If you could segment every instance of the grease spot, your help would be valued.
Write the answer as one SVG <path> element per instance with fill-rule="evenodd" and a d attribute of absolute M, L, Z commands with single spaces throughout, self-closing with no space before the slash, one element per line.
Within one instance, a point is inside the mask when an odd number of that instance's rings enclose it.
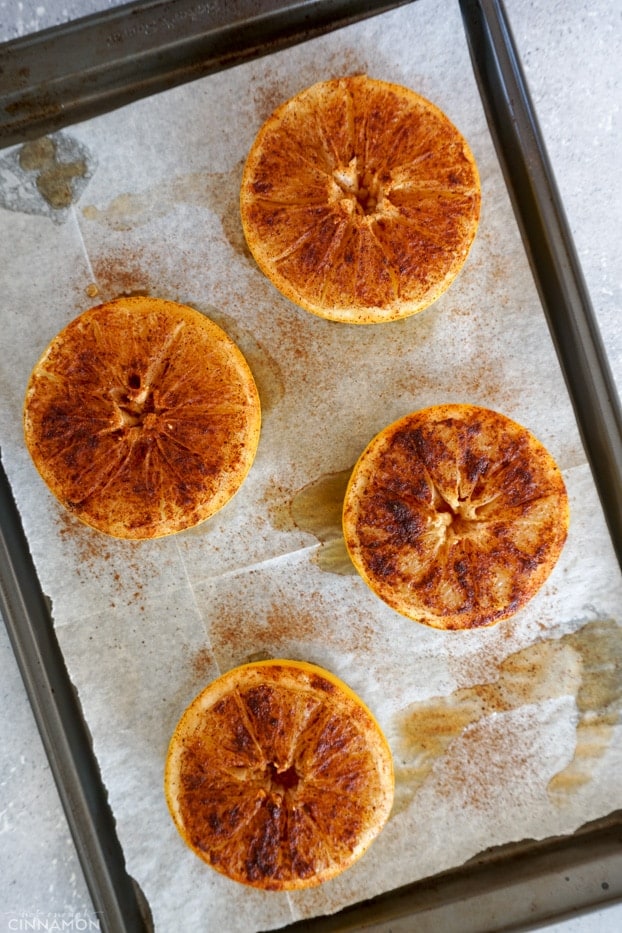
<path fill-rule="evenodd" d="M 345 546 L 342 528 L 342 511 L 346 487 L 353 468 L 342 471 L 326 474 L 302 488 L 293 497 L 290 508 L 294 523 L 299 529 L 315 536 L 322 545 L 314 556 L 315 563 L 324 571 L 342 575 L 357 574 Z"/>
<path fill-rule="evenodd" d="M 254 663 L 264 661 L 269 661 L 274 659 L 274 656 L 270 652 L 266 651 L 256 651 L 247 656 L 241 663 Z"/>
<path fill-rule="evenodd" d="M 49 136 L 42 139 L 24 144 L 19 152 L 19 164 L 22 169 L 36 173 L 35 180 L 37 188 L 45 200 L 55 209 L 67 208 L 73 201 L 73 181 L 85 176 L 87 169 L 86 161 L 82 158 L 67 162 L 57 161 L 57 145 Z"/>
<path fill-rule="evenodd" d="M 552 777 L 548 786 L 549 798 L 560 807 L 590 780 L 599 760 L 606 751 L 622 708 L 622 630 L 615 622 L 604 620 L 589 623 L 575 633 L 560 638 L 541 641 L 509 656 L 499 666 L 499 677 L 489 682 L 458 689 L 448 697 L 437 697 L 410 705 L 397 716 L 398 758 L 396 762 L 397 808 L 403 810 L 432 771 L 437 760 L 451 753 L 451 744 L 467 730 L 493 714 L 515 710 L 523 706 L 569 695 L 576 697 L 578 714 L 574 755 L 568 764 Z M 490 752 L 484 747 L 486 733 L 475 731 L 471 737 L 474 741 L 470 758 L 476 770 Z M 516 763 L 510 754 L 503 764 L 509 781 Z"/>
<path fill-rule="evenodd" d="M 94 158 L 84 146 L 73 137 L 63 133 L 58 133 L 27 142 L 0 159 L 0 206 L 12 211 L 35 215 L 45 215 L 57 222 L 62 222 L 66 219 L 70 206 L 77 202 L 93 174 L 95 166 Z"/>
<path fill-rule="evenodd" d="M 549 783 L 548 792 L 556 802 L 563 804 L 574 793 L 588 783 L 598 760 L 605 754 L 615 726 L 619 721 L 622 708 L 622 631 L 614 622 L 594 622 L 574 634 L 565 636 L 561 641 L 575 650 L 581 658 L 582 666 L 581 679 L 576 699 L 579 716 L 577 726 L 577 742 L 574 755 L 568 766 L 554 776 Z"/>
<path fill-rule="evenodd" d="M 181 204 L 206 208 L 219 216 L 224 234 L 232 249 L 238 254 L 251 261 L 242 228 L 239 210 L 239 200 L 243 163 L 239 162 L 230 171 L 213 173 L 205 171 L 185 174 L 163 181 L 139 193 L 121 193 L 101 208 L 94 205 L 84 206 L 82 213 L 86 219 L 103 225 L 115 231 L 129 231 L 164 217 Z"/>

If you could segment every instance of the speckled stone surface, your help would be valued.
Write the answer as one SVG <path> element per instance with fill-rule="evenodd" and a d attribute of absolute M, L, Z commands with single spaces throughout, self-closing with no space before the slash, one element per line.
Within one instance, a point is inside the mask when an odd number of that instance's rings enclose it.
<path fill-rule="evenodd" d="M 618 389 L 622 389 L 622 239 L 619 220 L 622 213 L 622 186 L 620 182 L 620 154 L 622 147 L 622 5 L 614 3 L 600 2 L 587 4 L 581 0 L 550 2 L 543 0 L 506 0 L 506 8 L 574 240 Z"/>
<path fill-rule="evenodd" d="M 622 387 L 622 241 L 619 218 L 622 214 L 622 189 L 619 166 L 622 147 L 622 6 L 605 0 L 505 0 L 507 10 L 606 348 L 618 387 Z M 6 633 L 0 627 L 0 691 L 3 713 L 0 720 L 0 931 L 36 928 L 31 924 L 39 917 L 42 929 L 95 929 L 97 922 Z M 0 42 L 116 5 L 113 0 L 0 0 Z M 575 917 L 540 927 L 555 933 L 617 933 L 622 927 L 622 907 L 609 907 L 582 917 Z M 91 926 L 78 925 L 79 917 L 91 922 Z"/>
<path fill-rule="evenodd" d="M 100 12 L 122 5 L 114 0 L 68 0 L 64 2 L 57 0 L 0 0 L 0 41 L 6 41 L 41 30 L 62 24 L 87 15 Z"/>
<path fill-rule="evenodd" d="M 95 918 L 91 902 L 28 700 L 25 693 L 6 631 L 3 624 L 0 628 L 0 693 L 2 713 L 0 723 L 0 931 L 19 929 L 20 920 L 48 917 L 50 922 L 56 919 L 60 930 L 63 918 Z"/>

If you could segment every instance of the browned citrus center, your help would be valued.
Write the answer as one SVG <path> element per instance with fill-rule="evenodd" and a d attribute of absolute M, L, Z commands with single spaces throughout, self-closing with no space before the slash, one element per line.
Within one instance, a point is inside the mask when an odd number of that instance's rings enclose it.
<path fill-rule="evenodd" d="M 298 786 L 300 779 L 296 769 L 293 765 L 282 770 L 279 770 L 275 763 L 269 762 L 267 769 L 271 783 L 278 789 L 289 790 Z"/>
<path fill-rule="evenodd" d="M 351 165 L 344 169 L 334 171 L 332 177 L 337 186 L 336 198 L 351 202 L 358 213 L 364 215 L 370 215 L 375 213 L 382 196 L 382 190 L 378 178 L 367 171 L 358 172 L 353 158 Z"/>
<path fill-rule="evenodd" d="M 156 404 L 154 394 L 148 387 L 140 388 L 141 378 L 136 374 L 128 379 L 128 389 L 111 389 L 109 395 L 112 403 L 113 415 L 113 422 L 118 423 L 117 431 L 127 427 L 140 427 L 153 428 L 157 425 Z"/>
<path fill-rule="evenodd" d="M 483 512 L 484 508 L 495 497 L 494 490 L 489 498 L 485 496 L 485 484 L 478 483 L 471 493 L 463 497 L 459 496 L 450 500 L 438 488 L 434 487 L 433 508 L 437 513 L 440 529 L 444 529 L 446 537 L 467 537 L 471 535 L 477 535 L 480 529 L 478 523 L 486 521 L 486 516 Z"/>

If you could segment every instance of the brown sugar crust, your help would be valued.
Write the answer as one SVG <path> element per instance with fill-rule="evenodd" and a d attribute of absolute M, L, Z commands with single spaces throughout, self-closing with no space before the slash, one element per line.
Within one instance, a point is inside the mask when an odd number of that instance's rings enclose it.
<path fill-rule="evenodd" d="M 333 320 L 354 323 L 374 323 L 401 318 L 426 308 L 446 290 L 465 262 L 478 225 L 480 206 L 480 182 L 472 152 L 458 130 L 436 106 L 407 88 L 359 75 L 317 83 L 280 106 L 260 129 L 246 161 L 241 190 L 241 217 L 248 245 L 261 270 L 283 294 L 307 310 Z"/>
<path fill-rule="evenodd" d="M 154 298 L 121 298 L 85 311 L 56 336 L 35 367 L 26 390 L 24 425 L 26 444 L 42 477 L 63 505 L 88 525 L 119 538 L 153 538 L 190 528 L 223 506 L 240 487 L 254 459 L 260 431 L 260 404 L 253 378 L 240 350 L 220 328 L 193 308 Z"/>
<path fill-rule="evenodd" d="M 529 601 L 551 573 L 566 539 L 569 522 L 568 498 L 561 473 L 550 454 L 528 430 L 503 415 L 484 408 L 457 404 L 432 407 L 409 415 L 380 432 L 363 453 L 353 471 L 344 500 L 343 524 L 347 548 L 358 572 L 379 597 L 403 615 L 438 629 L 468 629 L 492 624 L 515 613 Z"/>
<path fill-rule="evenodd" d="M 216 870 L 241 883 L 266 890 L 280 891 L 312 887 L 338 874 L 359 858 L 380 832 L 389 815 L 393 798 L 393 770 L 391 753 L 378 724 L 363 702 L 335 676 L 309 663 L 277 660 L 251 663 L 228 672 L 205 689 L 184 712 L 171 741 L 165 768 L 165 792 L 171 815 L 185 843 Z"/>

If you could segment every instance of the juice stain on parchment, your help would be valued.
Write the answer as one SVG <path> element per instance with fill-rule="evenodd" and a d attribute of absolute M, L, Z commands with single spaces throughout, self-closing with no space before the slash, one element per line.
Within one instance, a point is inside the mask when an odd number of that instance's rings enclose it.
<path fill-rule="evenodd" d="M 450 753 L 450 744 L 485 717 L 573 694 L 577 704 L 576 743 L 573 757 L 568 764 L 551 778 L 547 788 L 550 799 L 560 807 L 569 802 L 573 794 L 589 782 L 599 760 L 606 751 L 622 708 L 622 629 L 614 621 L 593 621 L 571 635 L 539 642 L 508 657 L 499 665 L 499 677 L 495 681 L 459 689 L 447 697 L 438 697 L 412 704 L 397 716 L 398 745 L 396 760 L 396 810 L 404 809 L 431 772 L 437 760 Z M 473 764 L 477 766 L 478 749 L 475 743 L 472 753 Z"/>
<path fill-rule="evenodd" d="M 177 176 L 161 181 L 139 193 L 121 193 L 102 208 L 91 205 L 84 206 L 83 215 L 88 220 L 95 221 L 117 231 L 128 231 L 164 217 L 181 204 L 207 208 L 219 216 L 224 234 L 233 250 L 250 261 L 251 257 L 245 239 L 240 219 L 239 198 L 243 166 L 241 161 L 233 169 L 223 172 L 200 171 Z"/>
<path fill-rule="evenodd" d="M 29 141 L 0 159 L 0 206 L 16 212 L 47 216 L 56 222 L 66 220 L 70 206 L 77 202 L 94 171 L 95 164 L 93 156 L 76 138 L 64 133 L 57 133 Z"/>
<path fill-rule="evenodd" d="M 326 474 L 305 486 L 294 495 L 290 507 L 293 522 L 299 529 L 315 536 L 321 544 L 313 559 L 322 570 L 341 575 L 357 574 L 347 551 L 342 529 L 342 511 L 346 487 L 353 468 Z"/>

